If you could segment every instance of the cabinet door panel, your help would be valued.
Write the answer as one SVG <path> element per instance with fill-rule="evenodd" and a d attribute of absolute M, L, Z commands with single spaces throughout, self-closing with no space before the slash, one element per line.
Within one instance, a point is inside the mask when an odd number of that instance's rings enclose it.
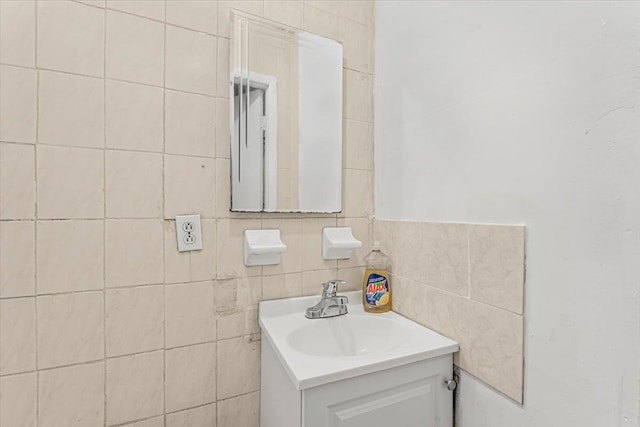
<path fill-rule="evenodd" d="M 435 398 L 434 387 L 437 376 L 427 379 L 370 394 L 338 404 L 327 406 L 330 427 L 390 426 L 399 427 L 416 427 L 415 420 L 420 419 L 423 427 L 435 427 Z"/>
<path fill-rule="evenodd" d="M 443 382 L 452 375 L 452 358 L 450 354 L 429 360 L 417 362 L 399 367 L 360 376 L 304 390 L 302 394 L 302 427 L 452 427 L 452 393 L 446 390 Z"/>

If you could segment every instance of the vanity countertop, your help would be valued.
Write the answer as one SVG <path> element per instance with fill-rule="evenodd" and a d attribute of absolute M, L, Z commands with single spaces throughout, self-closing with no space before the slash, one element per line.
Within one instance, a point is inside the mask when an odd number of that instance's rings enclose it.
<path fill-rule="evenodd" d="M 331 318 L 307 319 L 304 314 L 306 309 L 319 301 L 320 297 L 316 296 L 263 301 L 259 305 L 259 320 L 263 338 L 269 341 L 296 389 L 301 390 L 353 377 L 458 352 L 458 343 L 393 312 L 377 314 L 364 312 L 361 300 L 361 292 L 342 293 L 349 298 L 348 314 Z"/>

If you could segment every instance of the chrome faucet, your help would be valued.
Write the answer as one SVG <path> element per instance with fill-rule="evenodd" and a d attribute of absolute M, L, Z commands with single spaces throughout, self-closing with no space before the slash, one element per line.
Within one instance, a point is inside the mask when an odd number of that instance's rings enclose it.
<path fill-rule="evenodd" d="M 337 296 L 338 285 L 345 285 L 347 281 L 341 280 L 331 280 L 323 284 L 323 291 L 321 300 L 317 304 L 312 307 L 307 308 L 305 316 L 311 319 L 332 317 L 347 314 L 347 310 L 348 298 L 345 296 Z"/>

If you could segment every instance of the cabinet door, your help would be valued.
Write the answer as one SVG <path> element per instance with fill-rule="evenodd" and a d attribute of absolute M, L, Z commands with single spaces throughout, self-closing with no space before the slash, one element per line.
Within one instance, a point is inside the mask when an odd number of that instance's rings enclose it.
<path fill-rule="evenodd" d="M 451 373 L 451 358 L 448 363 L 421 362 L 354 378 L 303 391 L 303 427 L 451 427 L 452 395 L 444 387 L 444 381 Z"/>

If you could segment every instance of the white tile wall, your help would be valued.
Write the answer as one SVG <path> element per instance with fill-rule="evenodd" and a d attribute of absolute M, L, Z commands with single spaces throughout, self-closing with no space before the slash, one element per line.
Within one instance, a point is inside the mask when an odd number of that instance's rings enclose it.
<path fill-rule="evenodd" d="M 381 242 L 384 251 L 391 256 L 392 264 L 393 309 L 411 319 L 458 341 L 461 351 L 455 355 L 454 362 L 463 369 L 518 402 L 523 403 L 524 365 L 524 293 L 525 227 L 375 220 L 375 238 Z"/>
<path fill-rule="evenodd" d="M 106 146 L 110 148 L 141 151 L 163 152 L 163 111 L 164 91 L 160 88 L 140 84 L 111 80 L 106 80 Z"/>
<path fill-rule="evenodd" d="M 229 89 L 226 77 L 229 67 L 229 24 L 231 7 L 275 19 L 335 38 L 342 22 L 341 41 L 352 48 L 345 63 L 345 115 L 358 122 L 345 125 L 345 190 L 371 206 L 371 70 L 368 55 L 352 47 L 372 37 L 371 2 L 315 2 L 114 0 L 0 0 L 0 291 L 0 422 L 1 426 L 50 426 L 209 427 L 258 427 L 260 337 L 256 310 L 260 299 L 320 293 L 322 282 L 342 275 L 359 287 L 364 249 L 347 263 L 324 262 L 321 257 L 321 228 L 345 221 L 368 247 L 370 208 L 350 204 L 341 215 L 297 215 L 229 213 Z M 242 235 L 245 229 L 280 228 L 289 249 L 281 265 L 264 268 L 243 266 Z M 191 253 L 177 253 L 174 215 L 195 212 L 202 216 L 204 250 Z"/>

